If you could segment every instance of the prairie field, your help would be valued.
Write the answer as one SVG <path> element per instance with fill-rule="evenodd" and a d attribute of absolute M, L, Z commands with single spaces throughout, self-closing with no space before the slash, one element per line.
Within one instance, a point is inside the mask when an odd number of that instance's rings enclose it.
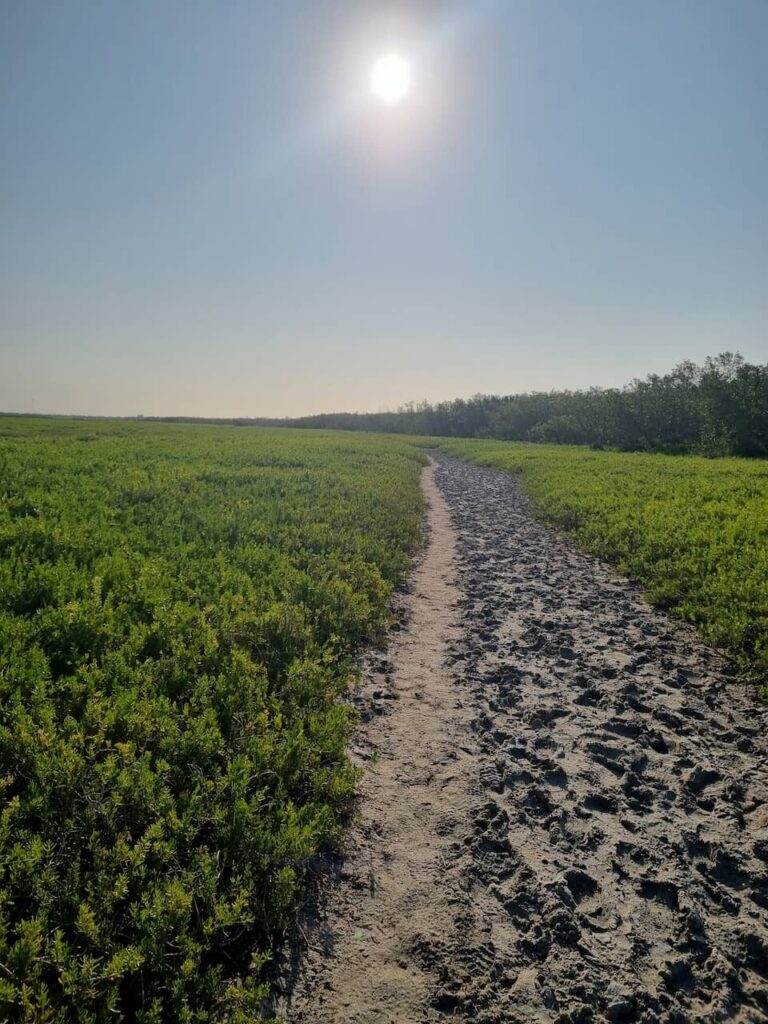
<path fill-rule="evenodd" d="M 592 450 L 585 447 L 480 440 L 435 438 L 431 443 L 439 450 L 474 463 L 519 473 L 536 509 L 551 523 L 573 535 L 582 546 L 643 585 L 649 601 L 696 625 L 705 640 L 731 653 L 741 668 L 764 679 L 768 670 L 768 460 L 665 455 Z"/>
<path fill-rule="evenodd" d="M 532 965 L 528 913 L 497 935 L 494 967 L 483 937 L 454 933 L 452 914 L 468 900 L 467 877 L 482 880 L 469 911 L 491 920 L 510 866 L 487 864 L 485 847 L 525 851 L 541 816 L 553 849 L 514 882 L 546 950 L 558 948 L 545 904 L 564 864 L 589 895 L 605 891 L 644 921 L 647 880 L 633 879 L 631 856 L 615 880 L 606 869 L 608 849 L 628 850 L 622 828 L 646 836 L 645 865 L 676 863 L 680 886 L 696 893 L 719 951 L 748 949 L 742 1005 L 762 1008 L 757 963 L 768 945 L 744 930 L 728 894 L 710 897 L 730 864 L 759 907 L 768 899 L 759 863 L 768 853 L 756 812 L 767 799 L 741 784 L 752 765 L 761 786 L 762 707 L 751 687 L 731 698 L 719 657 L 663 611 L 695 623 L 703 639 L 729 653 L 743 679 L 762 678 L 768 666 L 768 464 L 761 460 L 618 453 L 566 446 L 275 428 L 4 417 L 0 430 L 0 1019 L 58 1024 L 255 1022 L 270 1012 L 271 961 L 297 914 L 315 854 L 342 849 L 350 822 L 363 857 L 352 862 L 335 924 L 339 944 L 278 1017 L 308 1024 L 345 1019 L 348 1007 L 380 1005 L 369 965 L 388 959 L 409 978 L 391 1004 L 404 1020 L 430 999 L 422 964 L 409 953 L 426 927 L 449 937 L 424 955 L 443 980 L 434 1005 L 460 1007 L 468 1019 L 488 1020 L 519 997 L 498 964 Z M 403 584 L 423 551 L 391 651 L 362 689 L 363 727 L 342 696 L 359 675 L 359 654 L 386 641 L 394 589 Z M 591 974 L 584 1006 L 604 1005 L 610 972 L 626 980 L 615 1000 L 656 1012 L 669 1005 L 663 984 L 642 996 L 632 989 L 634 962 L 617 944 L 615 965 Z M 707 824 L 709 856 L 665 846 L 671 800 L 679 831 Z M 568 1006 L 570 955 L 553 952 L 548 961 L 556 999 Z M 355 727 L 372 781 L 350 816 L 362 775 L 349 750 Z M 696 982 L 696 1007 L 731 998 L 718 978 Z M 641 927 L 639 941 L 675 945 L 666 923 Z M 658 613 L 590 554 L 640 582 Z M 588 921 L 571 909 L 566 931 L 590 943 Z M 619 809 L 623 816 L 590 832 L 592 818 Z M 595 842 L 587 876 L 581 847 Z M 436 450 L 424 484 L 425 447 Z M 561 766 L 537 750 L 562 750 Z M 524 746 L 531 771 L 515 770 Z M 557 537 L 567 531 L 587 553 Z M 478 805 L 478 778 L 489 788 Z"/>
<path fill-rule="evenodd" d="M 294 901 L 304 866 L 317 850 L 334 843 L 355 782 L 345 749 L 350 715 L 338 699 L 354 671 L 354 654 L 384 631 L 392 588 L 405 577 L 419 534 L 422 500 L 418 483 L 423 455 L 402 442 L 372 437 L 286 431 L 6 418 L 0 421 L 0 957 L 0 1019 L 95 1022 L 113 1019 L 185 1021 L 251 1019 L 260 1000 L 263 959 Z"/>

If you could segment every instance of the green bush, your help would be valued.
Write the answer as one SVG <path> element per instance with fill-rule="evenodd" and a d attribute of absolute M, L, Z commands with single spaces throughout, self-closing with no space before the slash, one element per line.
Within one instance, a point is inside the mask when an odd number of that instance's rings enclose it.
<path fill-rule="evenodd" d="M 345 751 L 351 715 L 339 698 L 353 671 L 355 651 L 384 627 L 391 588 L 404 576 L 419 536 L 421 455 L 403 442 L 373 438 L 219 427 L 122 424 L 0 418 L 0 1020 L 92 1024 L 123 1019 L 146 1023 L 254 1020 L 264 992 L 264 969 L 272 945 L 294 902 L 309 857 L 335 841 L 356 780 Z"/>

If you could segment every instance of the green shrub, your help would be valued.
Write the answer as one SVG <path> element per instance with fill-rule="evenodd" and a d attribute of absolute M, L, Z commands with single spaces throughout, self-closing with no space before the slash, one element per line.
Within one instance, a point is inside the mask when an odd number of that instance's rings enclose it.
<path fill-rule="evenodd" d="M 384 439 L 222 427 L 95 423 L 84 429 L 74 421 L 3 419 L 0 470 L 0 791 L 0 1019 L 87 1024 L 126 1019 L 148 1024 L 253 1020 L 264 993 L 264 969 L 275 936 L 286 921 L 312 854 L 335 841 L 356 780 L 345 752 L 351 714 L 338 699 L 353 672 L 355 651 L 384 627 L 391 588 L 403 578 L 419 536 L 421 455 L 405 443 Z"/>

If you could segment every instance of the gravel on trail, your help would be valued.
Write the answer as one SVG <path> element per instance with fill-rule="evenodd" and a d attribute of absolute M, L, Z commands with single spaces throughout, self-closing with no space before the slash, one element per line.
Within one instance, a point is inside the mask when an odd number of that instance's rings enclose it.
<path fill-rule="evenodd" d="M 768 1022 L 768 711 L 692 629 L 647 606 L 639 589 L 535 518 L 515 476 L 434 454 L 434 479 L 450 515 L 455 608 L 441 648 L 443 672 L 457 695 L 432 724 L 457 746 L 450 787 L 418 792 L 418 804 L 437 804 L 424 818 L 423 844 L 437 843 L 438 861 L 406 859 L 392 869 L 411 878 L 395 903 L 366 897 L 366 921 L 387 936 L 386 955 L 373 943 L 365 954 L 370 999 L 345 989 L 344 971 L 363 901 L 361 868 L 398 836 L 379 813 L 378 828 L 365 833 L 365 793 L 360 807 L 363 822 L 343 868 L 349 882 L 330 886 L 308 948 L 309 969 L 286 1013 L 294 1024 L 430 1024 L 446 1020 L 499 1024 L 619 1022 Z M 361 743 L 380 743 L 381 718 L 410 715 L 407 702 L 391 700 L 391 708 L 362 730 Z M 396 765 L 408 736 L 395 731 L 393 746 L 382 741 L 387 764 Z M 387 967 L 390 956 L 412 980 L 405 996 Z M 401 779 L 400 802 L 413 800 L 408 780 Z M 390 987 L 375 994 L 379 973 L 388 974 Z M 394 646 L 392 680 L 398 686 L 398 649 Z"/>

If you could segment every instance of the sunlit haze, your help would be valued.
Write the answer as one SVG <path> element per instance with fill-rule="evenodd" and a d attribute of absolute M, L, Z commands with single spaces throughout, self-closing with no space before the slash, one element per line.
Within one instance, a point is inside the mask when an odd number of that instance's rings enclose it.
<path fill-rule="evenodd" d="M 371 73 L 371 88 L 374 95 L 388 104 L 394 104 L 400 102 L 407 94 L 410 84 L 410 69 L 406 60 L 398 54 L 387 54 L 378 59 L 374 64 Z"/>
<path fill-rule="evenodd" d="M 0 409 L 8 411 L 249 416 L 392 408 L 406 401 L 527 390 L 615 385 L 729 348 L 761 362 L 768 353 L 768 135 L 766 131 L 768 4 L 757 0 L 614 0 L 478 0 L 474 2 L 331 0 L 255 4 L 244 0 L 104 4 L 70 0 L 65 4 L 5 3 L 0 18 Z"/>

